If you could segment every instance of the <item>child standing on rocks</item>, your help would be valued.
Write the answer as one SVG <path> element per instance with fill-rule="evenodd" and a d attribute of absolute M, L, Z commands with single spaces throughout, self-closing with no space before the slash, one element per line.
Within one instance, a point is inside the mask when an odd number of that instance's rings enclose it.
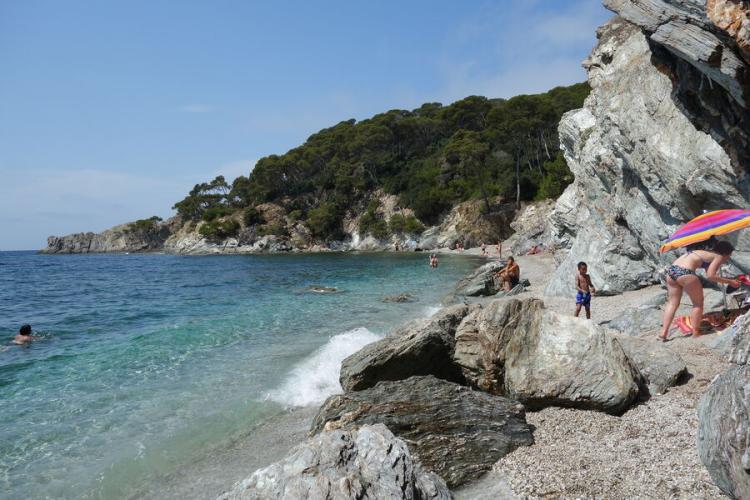
<path fill-rule="evenodd" d="M 590 306 L 592 294 L 596 292 L 596 290 L 592 283 L 591 279 L 587 272 L 587 264 L 584 262 L 579 262 L 577 265 L 578 272 L 576 276 L 576 289 L 577 287 L 576 304 L 575 317 L 578 317 L 582 306 L 585 307 L 586 315 L 587 319 L 591 319 L 591 315 Z"/>

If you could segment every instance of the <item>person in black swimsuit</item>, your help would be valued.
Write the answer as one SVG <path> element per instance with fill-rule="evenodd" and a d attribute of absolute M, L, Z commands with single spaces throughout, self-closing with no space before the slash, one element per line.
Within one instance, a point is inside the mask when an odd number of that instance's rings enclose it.
<path fill-rule="evenodd" d="M 734 249 L 730 242 L 724 241 L 719 241 L 712 237 L 707 241 L 695 246 L 688 247 L 688 252 L 675 260 L 673 264 L 665 269 L 668 292 L 668 299 L 664 313 L 662 329 L 659 338 L 662 342 L 667 340 L 670 327 L 680 303 L 683 291 L 688 294 L 692 302 L 691 321 L 694 337 L 700 336 L 700 326 L 703 314 L 703 288 L 700 280 L 696 274 L 697 268 L 703 268 L 706 273 L 706 277 L 713 282 L 726 284 L 736 287 L 741 286 L 737 280 L 720 277 L 718 273 L 721 266 L 729 260 Z"/>

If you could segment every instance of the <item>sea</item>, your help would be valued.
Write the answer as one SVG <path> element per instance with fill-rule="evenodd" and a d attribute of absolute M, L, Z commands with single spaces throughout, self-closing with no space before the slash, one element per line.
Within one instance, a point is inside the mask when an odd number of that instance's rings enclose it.
<path fill-rule="evenodd" d="M 428 268 L 428 256 L 420 253 L 340 253 L 234 256 L 181 256 L 154 254 L 43 255 L 32 252 L 0 252 L 0 498 L 211 498 L 286 453 L 291 446 L 303 439 L 316 406 L 341 389 L 338 381 L 340 361 L 405 321 L 434 314 L 459 279 L 479 265 L 474 257 L 442 256 L 438 269 Z M 39 339 L 26 347 L 11 344 L 12 338 L 23 323 L 30 323 Z M 412 302 L 384 302 L 386 295 L 411 294 Z"/>

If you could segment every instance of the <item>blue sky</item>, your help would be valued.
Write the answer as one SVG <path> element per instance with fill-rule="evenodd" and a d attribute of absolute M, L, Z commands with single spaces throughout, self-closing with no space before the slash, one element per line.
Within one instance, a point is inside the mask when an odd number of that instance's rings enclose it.
<path fill-rule="evenodd" d="M 580 64 L 595 43 L 595 28 L 611 16 L 597 0 L 515 1 L 396 0 L 264 1 L 76 1 L 0 0 L 0 239 L 0 250 L 42 248 L 48 235 L 102 230 L 118 223 L 154 215 L 171 216 L 171 207 L 195 184 L 223 173 L 229 179 L 248 173 L 259 157 L 288 150 L 322 127 L 350 118 L 361 119 L 389 109 L 418 107 L 423 102 L 449 102 L 473 94 L 500 97 L 536 92 L 586 79 Z"/>

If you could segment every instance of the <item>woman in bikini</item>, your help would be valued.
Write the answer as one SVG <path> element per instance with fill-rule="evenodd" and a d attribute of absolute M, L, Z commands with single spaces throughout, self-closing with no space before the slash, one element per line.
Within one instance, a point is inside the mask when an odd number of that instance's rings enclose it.
<path fill-rule="evenodd" d="M 701 281 L 696 274 L 696 269 L 701 268 L 705 270 L 707 279 L 717 283 L 727 284 L 736 287 L 741 286 L 737 280 L 720 277 L 718 273 L 721 266 L 729 260 L 734 249 L 728 241 L 720 241 L 713 238 L 697 246 L 689 247 L 687 253 L 675 260 L 673 264 L 665 269 L 668 292 L 668 299 L 663 318 L 663 327 L 659 338 L 663 343 L 667 340 L 670 327 L 680 303 L 683 291 L 688 295 L 692 303 L 691 320 L 694 338 L 700 336 L 700 326 L 703 314 L 703 289 Z"/>

